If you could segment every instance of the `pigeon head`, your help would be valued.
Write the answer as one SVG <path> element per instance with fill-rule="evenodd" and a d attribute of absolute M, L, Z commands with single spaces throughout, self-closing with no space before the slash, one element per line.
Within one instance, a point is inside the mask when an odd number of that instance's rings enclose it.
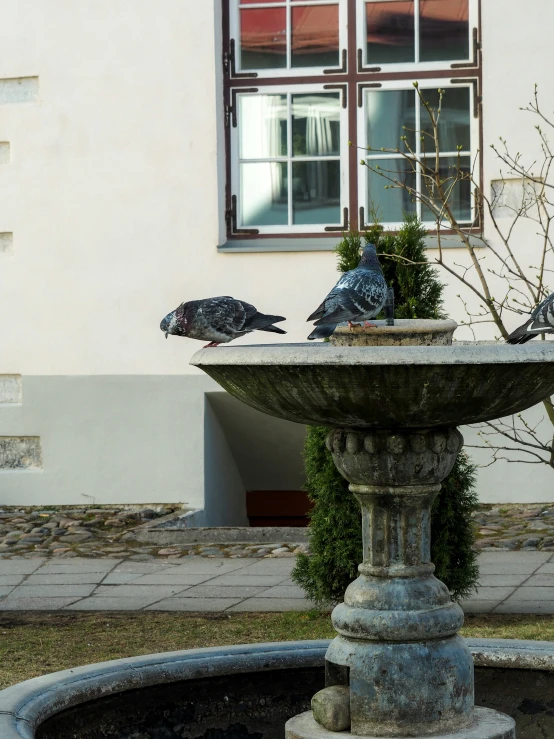
<path fill-rule="evenodd" d="M 368 243 L 363 250 L 361 258 L 358 266 L 366 269 L 375 270 L 381 272 L 381 267 L 377 256 L 375 244 Z"/>
<path fill-rule="evenodd" d="M 186 336 L 186 327 L 187 323 L 184 308 L 185 304 L 181 304 L 178 308 L 166 315 L 162 320 L 160 324 L 160 328 L 165 334 L 166 340 L 169 334 L 180 336 Z"/>

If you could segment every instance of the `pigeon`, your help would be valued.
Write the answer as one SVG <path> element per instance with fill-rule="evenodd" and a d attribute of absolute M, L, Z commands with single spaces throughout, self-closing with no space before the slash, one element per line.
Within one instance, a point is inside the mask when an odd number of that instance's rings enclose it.
<path fill-rule="evenodd" d="M 355 325 L 352 321 L 363 320 L 367 326 L 371 326 L 369 320 L 376 317 L 383 307 L 387 299 L 388 291 L 387 285 L 373 244 L 367 244 L 363 251 L 359 266 L 343 274 L 335 286 L 320 305 L 310 316 L 307 321 L 315 321 L 315 328 L 307 339 L 326 338 L 332 334 L 338 323 L 347 321 L 351 329 Z"/>
<path fill-rule="evenodd" d="M 554 292 L 534 309 L 529 318 L 526 322 L 516 329 L 507 337 L 506 342 L 512 344 L 522 344 L 534 338 L 537 334 L 546 333 L 554 333 Z"/>
<path fill-rule="evenodd" d="M 254 330 L 258 330 L 283 334 L 287 332 L 271 324 L 286 320 L 283 316 L 260 314 L 253 305 L 229 296 L 221 296 L 206 299 L 184 302 L 176 309 L 164 317 L 160 324 L 160 329 L 165 333 L 166 339 L 169 334 L 197 339 L 210 342 L 205 347 L 215 347 L 222 343 L 227 343 Z"/>

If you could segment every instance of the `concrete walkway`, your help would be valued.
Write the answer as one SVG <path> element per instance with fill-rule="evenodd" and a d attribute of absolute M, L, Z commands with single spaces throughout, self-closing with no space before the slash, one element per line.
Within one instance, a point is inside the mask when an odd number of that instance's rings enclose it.
<path fill-rule="evenodd" d="M 260 559 L 191 557 L 177 562 L 134 562 L 103 558 L 91 559 L 23 559 L 0 560 L 0 610 L 141 610 L 201 612 L 274 611 L 308 610 L 314 606 L 289 577 L 295 561 L 290 558 Z M 481 574 L 479 591 L 463 605 L 467 613 L 521 613 L 554 614 L 554 553 L 550 552 L 484 552 L 479 555 Z"/>

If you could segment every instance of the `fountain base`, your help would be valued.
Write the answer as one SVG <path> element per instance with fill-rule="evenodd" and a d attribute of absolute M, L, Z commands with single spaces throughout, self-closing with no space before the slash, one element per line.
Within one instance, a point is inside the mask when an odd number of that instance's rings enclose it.
<path fill-rule="evenodd" d="M 474 712 L 474 723 L 470 727 L 451 732 L 421 736 L 431 736 L 435 739 L 516 739 L 515 722 L 511 717 L 499 712 L 487 708 L 475 707 Z M 316 722 L 311 711 L 307 711 L 289 719 L 285 726 L 285 739 L 337 739 L 338 732 L 329 731 Z M 355 739 L 359 736 L 348 731 L 340 731 L 340 737 L 344 739 Z M 362 739 L 383 739 L 376 736 L 371 737 L 367 736 Z M 396 737 L 396 739 L 410 739 L 407 737 Z"/>

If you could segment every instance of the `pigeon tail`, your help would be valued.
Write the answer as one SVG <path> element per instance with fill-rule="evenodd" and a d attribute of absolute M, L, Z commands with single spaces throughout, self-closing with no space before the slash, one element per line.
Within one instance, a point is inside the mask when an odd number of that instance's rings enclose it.
<path fill-rule="evenodd" d="M 271 325 L 268 326 L 258 327 L 257 330 L 271 332 L 280 334 L 284 334 L 288 333 L 284 330 L 278 327 Z"/>
<path fill-rule="evenodd" d="M 335 329 L 337 324 L 327 324 L 323 325 L 316 326 L 312 332 L 307 338 L 311 340 L 319 338 L 327 338 L 332 335 Z"/>
<path fill-rule="evenodd" d="M 278 315 L 269 315 L 258 312 L 250 319 L 246 321 L 244 328 L 251 330 L 257 329 L 258 330 L 263 330 L 266 326 L 286 320 L 286 318 Z"/>
<path fill-rule="evenodd" d="M 515 330 L 506 338 L 506 342 L 510 344 L 522 344 L 534 338 L 538 333 L 527 333 L 528 322 L 519 327 Z"/>

